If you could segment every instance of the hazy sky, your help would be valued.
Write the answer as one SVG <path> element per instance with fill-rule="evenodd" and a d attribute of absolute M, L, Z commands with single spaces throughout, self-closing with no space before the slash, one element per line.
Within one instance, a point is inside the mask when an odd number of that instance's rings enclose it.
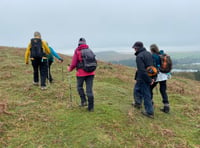
<path fill-rule="evenodd" d="M 78 39 L 81 37 L 85 37 L 89 46 L 96 51 L 103 50 L 131 50 L 131 47 L 135 41 L 142 40 L 148 49 L 151 43 L 156 43 L 162 48 L 168 48 L 168 50 L 183 50 L 190 50 L 195 49 L 200 51 L 200 0 L 1 0 L 0 9 L 0 45 L 20 47 L 26 47 L 29 41 L 33 36 L 34 31 L 38 31 L 42 33 L 42 38 L 47 41 L 56 51 L 65 50 L 65 54 L 72 49 L 76 48 Z"/>

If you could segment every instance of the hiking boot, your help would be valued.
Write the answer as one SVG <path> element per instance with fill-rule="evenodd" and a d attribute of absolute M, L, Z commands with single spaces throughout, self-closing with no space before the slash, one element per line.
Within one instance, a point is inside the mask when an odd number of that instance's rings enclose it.
<path fill-rule="evenodd" d="M 39 84 L 39 82 L 33 82 L 33 85 L 38 86 Z"/>
<path fill-rule="evenodd" d="M 87 106 L 87 102 L 80 102 L 82 103 L 78 106 L 82 107 Z"/>
<path fill-rule="evenodd" d="M 154 114 L 152 114 L 154 113 L 150 114 L 146 112 L 141 112 L 143 115 L 149 118 L 155 119 L 154 118 Z"/>
<path fill-rule="evenodd" d="M 92 109 L 88 109 L 89 112 L 94 112 L 94 108 L 90 108 Z"/>
<path fill-rule="evenodd" d="M 53 83 L 53 79 L 49 79 L 49 82 L 52 83 Z"/>
<path fill-rule="evenodd" d="M 48 88 L 45 86 L 41 86 L 41 90 L 46 90 Z"/>
<path fill-rule="evenodd" d="M 132 106 L 138 109 L 141 109 L 142 107 L 142 105 L 137 103 L 132 103 Z"/>
<path fill-rule="evenodd" d="M 169 113 L 170 109 L 170 107 L 168 106 L 165 106 L 159 110 L 165 113 Z"/>

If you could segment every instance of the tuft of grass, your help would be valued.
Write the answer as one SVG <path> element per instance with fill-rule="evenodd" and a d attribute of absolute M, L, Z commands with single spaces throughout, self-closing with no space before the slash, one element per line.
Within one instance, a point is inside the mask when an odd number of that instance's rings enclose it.
<path fill-rule="evenodd" d="M 110 64 L 99 61 L 99 66 L 97 69 L 94 81 L 95 107 L 95 111 L 90 113 L 86 108 L 81 108 L 78 106 L 80 101 L 76 88 L 76 81 L 75 72 L 69 73 L 66 71 L 67 65 L 71 61 L 71 57 L 61 55 L 64 59 L 64 63 L 61 64 L 56 62 L 52 65 L 52 74 L 55 81 L 51 84 L 47 83 L 48 89 L 42 92 L 39 87 L 32 85 L 32 69 L 31 64 L 27 65 L 24 64 L 24 55 L 25 49 L 6 47 L 0 47 L 0 60 L 1 64 L 0 79 L 0 94 L 1 102 L 7 102 L 7 110 L 13 115 L 0 114 L 0 147 L 21 148 L 33 147 L 44 148 L 48 147 L 57 148 L 65 147 L 68 148 L 80 147 L 97 148 L 107 147 L 112 148 L 147 148 L 151 147 L 178 148 L 187 148 L 200 147 L 200 101 L 198 95 L 200 90 L 200 86 L 199 82 L 179 77 L 174 77 L 168 81 L 168 91 L 171 108 L 171 112 L 167 115 L 158 110 L 162 105 L 160 93 L 158 92 L 159 88 L 154 90 L 155 113 L 155 119 L 150 119 L 141 115 L 141 110 L 134 109 L 131 105 L 133 98 L 134 75 L 135 69 L 124 66 Z M 72 101 L 70 98 L 70 89 L 69 78 L 71 82 L 71 87 Z"/>

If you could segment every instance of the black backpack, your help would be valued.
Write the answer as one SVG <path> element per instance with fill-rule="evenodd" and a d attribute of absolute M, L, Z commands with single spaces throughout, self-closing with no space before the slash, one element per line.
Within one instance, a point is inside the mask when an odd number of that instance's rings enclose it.
<path fill-rule="evenodd" d="M 92 51 L 92 50 L 88 48 L 89 49 L 82 49 L 81 52 L 82 57 L 82 61 L 79 62 L 77 67 L 78 69 L 81 68 L 85 71 L 88 72 L 92 72 L 96 70 L 97 66 L 97 61 L 95 57 L 96 56 Z"/>
<path fill-rule="evenodd" d="M 30 48 L 31 52 L 31 58 L 42 58 L 44 55 L 42 47 L 42 40 L 37 38 L 33 38 L 32 40 L 31 38 L 31 50 Z"/>

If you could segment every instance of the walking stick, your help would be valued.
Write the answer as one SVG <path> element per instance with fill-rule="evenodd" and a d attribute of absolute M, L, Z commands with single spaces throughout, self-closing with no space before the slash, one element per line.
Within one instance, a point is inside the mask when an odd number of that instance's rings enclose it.
<path fill-rule="evenodd" d="M 64 81 L 63 68 L 63 63 L 62 66 L 62 81 Z"/>
<path fill-rule="evenodd" d="M 70 72 L 68 72 L 68 76 L 69 90 L 69 94 L 71 105 L 72 103 L 72 92 L 71 81 L 71 77 Z M 70 66 L 69 63 L 68 66 Z"/>
<path fill-rule="evenodd" d="M 158 86 L 156 86 L 156 92 L 158 96 Z"/>

